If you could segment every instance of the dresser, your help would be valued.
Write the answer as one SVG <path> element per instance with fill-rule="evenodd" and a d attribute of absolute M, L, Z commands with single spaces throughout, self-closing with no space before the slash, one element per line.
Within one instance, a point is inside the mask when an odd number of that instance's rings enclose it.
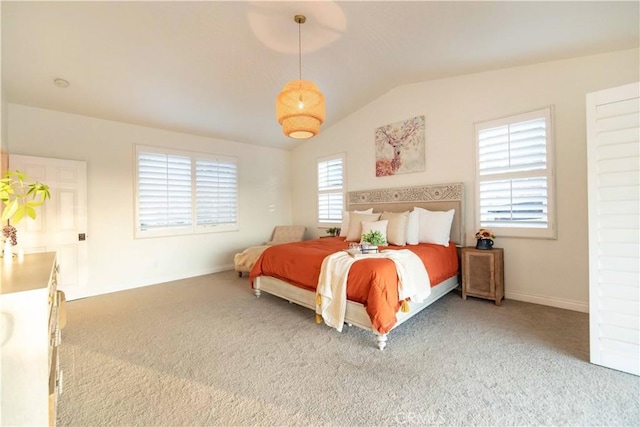
<path fill-rule="evenodd" d="M 1 389 L 0 426 L 55 426 L 57 400 L 61 387 L 61 373 L 59 369 L 58 352 L 61 335 L 58 326 L 58 311 L 60 300 L 56 287 L 56 278 L 58 270 L 55 252 L 25 255 L 21 262 L 16 257 L 8 263 L 0 257 L 0 361 Z"/>

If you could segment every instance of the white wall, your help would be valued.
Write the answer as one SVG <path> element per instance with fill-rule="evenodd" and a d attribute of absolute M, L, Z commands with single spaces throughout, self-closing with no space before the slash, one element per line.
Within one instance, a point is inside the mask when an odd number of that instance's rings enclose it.
<path fill-rule="evenodd" d="M 290 152 L 286 151 L 131 125 L 9 103 L 9 153 L 86 161 L 88 173 L 88 220 L 89 284 L 83 296 L 146 285 L 233 268 L 233 254 L 248 246 L 261 243 L 269 239 L 274 226 L 291 224 Z M 162 238 L 134 239 L 134 174 L 134 143 L 239 157 L 239 231 Z"/>
<path fill-rule="evenodd" d="M 4 86 L 0 84 L 0 151 L 4 152 L 7 151 L 8 141 L 8 128 L 7 124 L 8 120 L 8 105 L 6 101 L 5 95 Z M 1 70 L 0 73 L 0 83 L 1 81 Z"/>
<path fill-rule="evenodd" d="M 6 101 L 5 95 L 4 88 L 0 86 L 0 175 L 2 175 L 5 170 L 7 166 L 8 138 L 8 105 Z M 1 76 L 0 81 L 1 83 Z"/>
<path fill-rule="evenodd" d="M 6 100 L 4 86 L 2 78 L 2 71 L 0 66 L 0 174 L 1 176 L 6 167 L 6 154 L 8 150 L 8 131 L 7 133 L 8 125 L 8 105 Z M 1 18 L 1 8 L 0 9 L 0 20 Z"/>
<path fill-rule="evenodd" d="M 556 184 L 558 240 L 496 238 L 496 246 L 505 248 L 505 269 L 506 297 L 583 311 L 588 311 L 588 280 L 585 93 L 639 80 L 639 50 L 627 50 L 585 57 L 407 85 L 396 88 L 295 149 L 292 154 L 293 190 L 293 221 L 314 230 L 316 235 L 324 233 L 316 228 L 316 160 L 320 157 L 340 152 L 347 152 L 347 187 L 349 191 L 378 188 L 389 188 L 432 183 L 461 182 L 465 183 L 467 244 L 475 244 L 474 234 L 476 230 L 474 205 L 475 165 L 473 123 L 512 115 L 550 105 L 555 105 Z M 426 172 L 375 178 L 374 128 L 418 115 L 426 115 Z"/>

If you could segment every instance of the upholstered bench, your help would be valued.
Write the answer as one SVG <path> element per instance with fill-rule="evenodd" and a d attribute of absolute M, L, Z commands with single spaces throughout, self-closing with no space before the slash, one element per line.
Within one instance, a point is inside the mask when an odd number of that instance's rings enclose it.
<path fill-rule="evenodd" d="M 249 272 L 263 251 L 271 245 L 285 243 L 302 241 L 306 227 L 302 226 L 275 226 L 271 240 L 260 246 L 253 246 L 246 249 L 243 252 L 235 254 L 234 258 L 235 270 L 240 278 L 244 272 Z"/>

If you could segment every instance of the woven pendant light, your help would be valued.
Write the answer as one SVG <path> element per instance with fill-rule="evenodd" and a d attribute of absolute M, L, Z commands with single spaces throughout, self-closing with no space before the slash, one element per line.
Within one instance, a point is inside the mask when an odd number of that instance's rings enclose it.
<path fill-rule="evenodd" d="M 276 116 L 283 129 L 283 133 L 291 138 L 302 139 L 309 138 L 319 133 L 320 125 L 324 122 L 325 116 L 325 104 L 324 97 L 315 83 L 301 78 L 301 48 L 300 25 L 307 21 L 304 15 L 295 15 L 294 20 L 299 26 L 299 61 L 300 79 L 291 81 L 286 84 L 276 100 Z"/>

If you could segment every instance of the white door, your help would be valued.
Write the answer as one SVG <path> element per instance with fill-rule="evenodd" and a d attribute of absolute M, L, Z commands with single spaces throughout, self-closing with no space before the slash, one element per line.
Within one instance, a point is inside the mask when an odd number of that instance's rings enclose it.
<path fill-rule="evenodd" d="M 590 342 L 591 362 L 640 376 L 640 83 L 587 94 L 587 126 L 589 246 Z"/>
<path fill-rule="evenodd" d="M 24 248 L 25 253 L 56 251 L 60 268 L 58 279 L 58 288 L 66 293 L 68 300 L 82 295 L 82 290 L 86 288 L 88 277 L 88 258 L 86 237 L 87 223 L 87 192 L 86 163 L 81 161 L 66 160 L 17 155 L 10 154 L 9 159 L 9 168 L 27 173 L 30 180 L 36 180 L 48 185 L 51 191 L 51 198 L 38 208 L 36 219 L 24 218 L 17 226 L 18 247 Z"/>

